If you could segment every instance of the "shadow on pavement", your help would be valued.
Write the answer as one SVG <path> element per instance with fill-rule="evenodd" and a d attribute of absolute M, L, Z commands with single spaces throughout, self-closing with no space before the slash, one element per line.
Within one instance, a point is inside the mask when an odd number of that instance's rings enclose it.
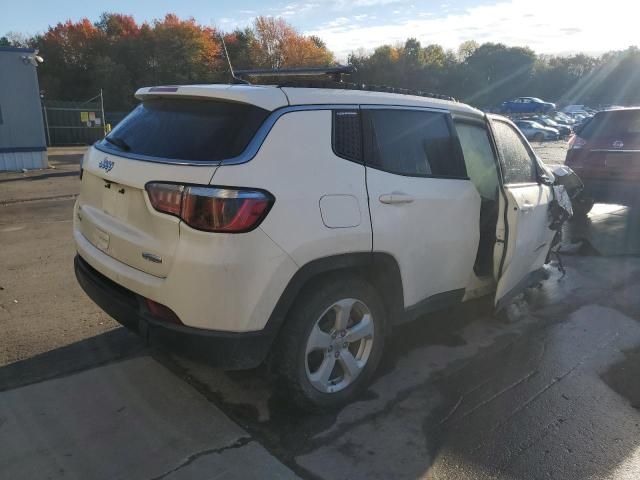
<path fill-rule="evenodd" d="M 605 204 L 596 204 L 588 217 L 572 219 L 565 227 L 565 235 L 572 243 L 583 242 L 583 247 L 579 254 L 608 256 L 640 255 L 640 206 L 627 207 L 619 205 Z"/>
<path fill-rule="evenodd" d="M 117 329 L 24 360 L 0 367 L 0 392 L 93 368 L 117 360 L 142 354 L 146 349 L 140 338 L 123 328 Z"/>
<path fill-rule="evenodd" d="M 54 178 L 65 177 L 78 176 L 78 171 L 60 171 L 43 173 L 38 175 L 33 175 L 21 177 L 12 178 L 0 179 L 0 183 L 6 183 L 22 181 L 35 181 L 49 179 Z"/>

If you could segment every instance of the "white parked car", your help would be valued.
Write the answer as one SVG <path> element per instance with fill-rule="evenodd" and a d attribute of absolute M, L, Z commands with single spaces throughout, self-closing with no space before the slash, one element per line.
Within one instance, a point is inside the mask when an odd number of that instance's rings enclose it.
<path fill-rule="evenodd" d="M 290 399 L 302 406 L 327 408 L 349 402 L 370 380 L 380 360 L 386 336 L 401 322 L 422 318 L 423 314 L 494 292 L 498 309 L 539 276 L 555 233 L 549 228 L 548 211 L 553 194 L 549 179 L 524 137 L 508 119 L 483 113 L 464 104 L 434 98 L 367 91 L 243 85 L 196 85 L 138 89 L 139 106 L 106 137 L 89 149 L 83 161 L 81 192 L 74 209 L 75 267 L 78 281 L 90 297 L 109 314 L 153 343 L 169 344 L 176 350 L 208 358 L 225 368 L 252 368 L 269 359 Z"/>

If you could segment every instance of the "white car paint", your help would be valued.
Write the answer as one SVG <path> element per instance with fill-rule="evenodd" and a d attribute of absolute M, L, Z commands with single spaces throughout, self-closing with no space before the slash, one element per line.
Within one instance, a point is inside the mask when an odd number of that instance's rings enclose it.
<path fill-rule="evenodd" d="M 410 307 L 436 294 L 466 288 L 474 264 L 479 238 L 480 197 L 472 183 L 467 180 L 406 177 L 368 168 L 367 175 L 373 230 L 373 251 L 389 252 L 398 262 L 402 279 L 405 307 Z M 387 195 L 397 198 L 401 201 L 389 203 L 383 197 Z"/>

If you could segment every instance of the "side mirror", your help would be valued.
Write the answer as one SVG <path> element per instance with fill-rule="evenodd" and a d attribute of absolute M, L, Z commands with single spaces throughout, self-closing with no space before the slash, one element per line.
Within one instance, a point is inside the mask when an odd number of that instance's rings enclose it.
<path fill-rule="evenodd" d="M 555 181 L 555 179 L 554 179 L 545 173 L 540 173 L 538 177 L 539 180 L 542 184 L 550 186 L 554 185 Z"/>

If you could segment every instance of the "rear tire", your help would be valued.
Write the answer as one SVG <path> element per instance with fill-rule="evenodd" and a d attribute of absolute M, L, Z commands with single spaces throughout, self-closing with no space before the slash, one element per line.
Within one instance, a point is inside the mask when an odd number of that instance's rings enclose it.
<path fill-rule="evenodd" d="M 545 138 L 544 134 L 542 133 L 536 133 L 533 138 L 534 141 L 539 142 L 543 142 Z"/>
<path fill-rule="evenodd" d="M 356 276 L 332 275 L 305 288 L 296 301 L 288 315 L 274 352 L 278 391 L 283 398 L 308 411 L 320 411 L 336 408 L 352 401 L 369 383 L 380 361 L 383 352 L 386 317 L 385 309 L 375 288 L 364 280 Z"/>

